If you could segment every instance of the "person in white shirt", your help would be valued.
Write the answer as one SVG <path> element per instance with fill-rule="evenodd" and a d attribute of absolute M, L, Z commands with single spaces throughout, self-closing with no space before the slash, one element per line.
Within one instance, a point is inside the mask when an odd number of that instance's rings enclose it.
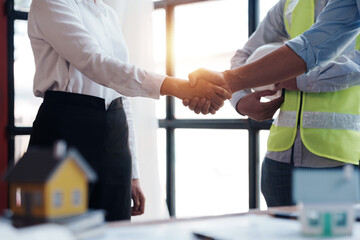
<path fill-rule="evenodd" d="M 98 181 L 89 188 L 89 208 L 106 209 L 106 221 L 130 219 L 131 215 L 138 215 L 144 213 L 145 199 L 138 182 L 139 175 L 137 166 L 133 123 L 130 102 L 125 96 L 134 97 L 138 96 L 158 99 L 162 95 L 170 95 L 182 99 L 196 96 L 207 98 L 206 109 L 211 108 L 213 112 L 220 108 L 225 100 L 232 96 L 225 89 L 204 81 L 196 88 L 190 88 L 188 81 L 146 71 L 128 63 L 128 55 L 127 48 L 114 11 L 101 0 L 33 0 L 28 17 L 28 32 L 35 60 L 36 69 L 33 89 L 35 96 L 45 98 L 34 122 L 29 147 L 42 146 L 51 146 L 57 139 L 64 139 L 69 145 L 77 148 L 98 174 Z M 135 205 L 131 209 L 131 197 Z"/>

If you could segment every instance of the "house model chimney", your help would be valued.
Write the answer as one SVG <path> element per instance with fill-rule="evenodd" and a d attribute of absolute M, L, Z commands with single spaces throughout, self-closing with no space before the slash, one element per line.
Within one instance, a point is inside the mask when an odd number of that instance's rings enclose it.
<path fill-rule="evenodd" d="M 54 145 L 53 153 L 55 158 L 60 160 L 61 159 L 65 156 L 67 150 L 67 146 L 65 141 L 64 140 L 61 140 L 57 141 Z"/>

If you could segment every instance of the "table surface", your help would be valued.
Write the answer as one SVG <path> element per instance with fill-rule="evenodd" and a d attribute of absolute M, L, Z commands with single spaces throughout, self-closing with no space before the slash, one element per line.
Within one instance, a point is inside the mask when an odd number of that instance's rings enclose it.
<path fill-rule="evenodd" d="M 135 240 L 153 239 L 160 240 L 197 240 L 202 239 L 195 236 L 195 234 L 199 234 L 207 236 L 212 238 L 202 238 L 205 239 L 214 239 L 218 240 L 225 239 L 231 240 L 242 239 L 254 239 L 258 240 L 267 239 L 288 239 L 294 240 L 303 239 L 320 239 L 318 238 L 311 238 L 302 236 L 300 222 L 297 220 L 272 217 L 277 214 L 286 213 L 293 214 L 297 212 L 297 209 L 293 207 L 283 207 L 281 208 L 273 208 L 266 211 L 253 210 L 246 213 L 233 214 L 220 216 L 191 218 L 183 219 L 172 219 L 139 223 L 118 222 L 107 224 L 105 232 L 103 236 L 93 239 L 100 240 L 130 239 Z M 352 236 L 331 238 L 337 240 L 350 239 L 360 239 L 360 222 L 356 222 L 354 228 Z"/>

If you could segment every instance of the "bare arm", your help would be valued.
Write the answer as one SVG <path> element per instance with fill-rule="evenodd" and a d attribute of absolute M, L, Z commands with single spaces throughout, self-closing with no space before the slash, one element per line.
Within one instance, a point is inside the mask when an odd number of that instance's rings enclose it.
<path fill-rule="evenodd" d="M 212 71 L 204 69 L 199 69 L 189 75 L 190 83 L 191 87 L 195 86 L 200 79 L 204 79 L 222 87 L 230 90 L 232 93 L 241 90 L 275 83 L 284 81 L 295 78 L 297 76 L 306 71 L 306 64 L 297 54 L 285 45 L 256 61 L 238 68 L 221 72 Z"/>
<path fill-rule="evenodd" d="M 238 91 L 244 89 L 266 85 L 284 81 L 294 78 L 299 75 L 306 71 L 306 66 L 305 62 L 288 47 L 284 45 L 278 49 L 258 60 L 252 63 L 248 64 L 236 69 L 223 72 L 224 77 L 225 81 L 228 85 L 232 92 Z"/>

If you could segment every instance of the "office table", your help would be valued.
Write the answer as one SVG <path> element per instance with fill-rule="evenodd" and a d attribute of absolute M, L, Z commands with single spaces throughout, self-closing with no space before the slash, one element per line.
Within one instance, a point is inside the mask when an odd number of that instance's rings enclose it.
<path fill-rule="evenodd" d="M 262 240 L 263 239 L 270 240 L 287 239 L 285 240 L 316 239 L 325 239 L 317 237 L 311 238 L 302 236 L 300 222 L 297 220 L 286 219 L 273 217 L 269 215 L 275 212 L 279 212 L 280 209 L 271 209 L 267 211 L 252 211 L 245 213 L 227 215 L 211 217 L 206 217 L 183 219 L 173 219 L 143 223 L 123 223 L 121 222 L 108 224 L 104 235 L 98 238 L 94 238 L 94 240 L 116 240 L 120 239 L 143 240 L 147 239 L 152 240 L 198 240 L 202 238 L 195 237 L 195 233 L 210 237 L 202 239 L 215 239 L 219 240 L 224 239 L 232 240 L 239 239 L 243 240 L 250 239 Z M 335 240 L 352 239 L 360 239 L 360 223 L 356 221 L 352 236 L 330 238 Z M 288 210 L 287 208 L 280 210 L 282 212 Z"/>
<path fill-rule="evenodd" d="M 203 217 L 180 219 L 171 219 L 158 221 L 140 222 L 135 223 L 125 222 L 114 222 L 105 224 L 101 231 L 102 235 L 95 235 L 98 237 L 86 238 L 86 240 L 189 240 L 199 240 L 203 239 L 212 240 L 249 240 L 278 240 L 285 239 L 287 240 L 326 239 L 317 237 L 310 238 L 302 236 L 300 222 L 297 220 L 272 217 L 275 213 L 279 216 L 279 213 L 296 213 L 295 208 L 278 208 L 265 211 L 253 210 L 246 213 L 233 214 L 209 217 Z M 17 230 L 11 227 L 11 225 L 0 221 L 0 239 L 13 240 L 76 240 L 74 235 L 64 226 L 52 224 L 44 224 L 37 226 Z M 355 222 L 352 236 L 340 237 L 333 237 L 332 240 L 343 240 L 360 239 L 360 222 Z M 194 235 L 199 234 L 210 238 L 200 238 Z"/>

